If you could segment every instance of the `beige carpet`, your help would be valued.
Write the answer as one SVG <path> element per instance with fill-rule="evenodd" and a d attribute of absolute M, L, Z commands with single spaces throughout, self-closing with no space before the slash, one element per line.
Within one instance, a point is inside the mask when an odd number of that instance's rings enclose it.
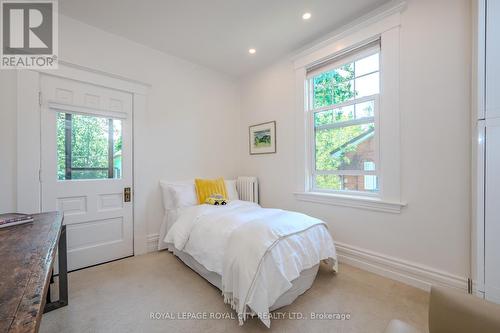
<path fill-rule="evenodd" d="M 288 318 L 272 320 L 270 331 L 257 319 L 250 319 L 241 328 L 235 319 L 188 320 L 180 318 L 185 311 L 185 316 L 195 313 L 200 316 L 230 316 L 235 313 L 225 304 L 219 290 L 212 286 L 170 253 L 160 252 L 126 259 L 70 273 L 69 278 L 69 306 L 44 315 L 40 331 L 45 332 L 205 332 L 362 332 L 381 333 L 392 318 L 400 318 L 426 331 L 428 300 L 428 293 L 347 265 L 340 265 L 340 272 L 336 275 L 321 269 L 312 287 L 291 305 L 278 310 L 276 316 L 284 316 Z M 311 320 L 311 313 L 350 313 L 350 320 Z M 151 313 L 157 313 L 164 319 L 150 319 Z M 292 319 L 296 316 L 304 319 Z"/>

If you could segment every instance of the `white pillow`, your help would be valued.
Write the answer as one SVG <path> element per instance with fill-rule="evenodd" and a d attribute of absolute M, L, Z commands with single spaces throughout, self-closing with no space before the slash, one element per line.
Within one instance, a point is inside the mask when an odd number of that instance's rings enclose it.
<path fill-rule="evenodd" d="M 236 185 L 236 181 L 234 180 L 224 180 L 225 182 L 228 198 L 229 201 L 238 200 L 239 200 L 238 191 L 237 193 Z"/>
<path fill-rule="evenodd" d="M 175 210 L 186 207 L 197 205 L 198 203 L 194 181 L 184 181 L 170 182 L 160 181 L 163 197 L 163 202 L 165 210 Z M 237 192 L 235 180 L 225 180 L 226 189 L 229 201 L 239 200 L 238 192 Z"/>
<path fill-rule="evenodd" d="M 197 196 L 194 183 L 182 183 L 180 184 L 171 184 L 169 187 L 170 192 L 176 209 L 197 205 L 198 203 Z"/>
<path fill-rule="evenodd" d="M 176 210 L 180 208 L 197 205 L 197 198 L 195 190 L 195 186 L 193 181 L 177 182 L 167 182 L 161 181 L 160 184 L 162 189 L 163 199 L 164 206 L 165 210 Z"/>
<path fill-rule="evenodd" d="M 163 205 L 165 210 L 168 210 L 173 209 L 173 204 L 168 185 L 170 185 L 166 182 L 162 181 L 160 181 L 160 185 L 162 193 Z"/>

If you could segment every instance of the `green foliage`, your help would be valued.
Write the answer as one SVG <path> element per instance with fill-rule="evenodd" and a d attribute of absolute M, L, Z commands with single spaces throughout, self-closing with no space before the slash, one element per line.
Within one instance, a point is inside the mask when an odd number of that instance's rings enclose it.
<path fill-rule="evenodd" d="M 108 168 L 108 140 L 109 120 L 105 118 L 100 117 L 77 115 L 73 114 L 71 122 L 66 120 L 66 114 L 59 113 L 57 119 L 57 142 L 58 164 L 58 179 L 65 180 L 65 148 L 66 138 L 65 133 L 66 127 L 71 128 L 71 139 L 72 153 L 71 157 L 72 161 L 71 166 L 74 168 Z M 72 175 L 72 179 L 84 179 L 107 178 L 108 174 L 107 170 L 83 170 L 81 171 L 73 170 Z M 121 134 L 114 141 L 114 152 L 121 150 L 122 144 Z"/>
<path fill-rule="evenodd" d="M 122 150 L 122 139 L 121 134 L 115 142 L 114 151 L 117 152 Z"/>
<path fill-rule="evenodd" d="M 320 130 L 316 130 L 316 170 L 334 170 L 349 169 L 351 162 L 347 156 L 349 152 L 355 151 L 357 147 L 357 144 L 346 145 L 348 142 L 373 129 L 373 125 L 353 125 L 355 126 L 343 127 L 334 129 Z M 335 155 L 332 153 L 338 151 Z"/>
<path fill-rule="evenodd" d="M 104 118 L 73 115 L 72 130 L 72 147 L 73 151 L 72 158 L 72 167 L 101 168 L 108 168 L 108 120 Z"/>
<path fill-rule="evenodd" d="M 313 79 L 314 91 L 314 108 L 319 108 L 344 102 L 354 97 L 355 95 L 353 88 L 353 81 L 351 81 L 354 77 L 354 67 L 353 62 L 331 71 L 320 74 Z"/>
<path fill-rule="evenodd" d="M 357 143 L 347 144 L 350 142 L 374 129 L 374 124 L 363 124 L 331 129 L 316 128 L 315 135 L 315 144 L 316 170 L 330 170 L 355 169 L 359 167 L 350 164 L 353 162 L 348 158 L 349 153 L 355 151 L 358 147 Z M 319 108 L 331 105 L 343 103 L 355 97 L 356 93 L 353 88 L 354 70 L 354 65 L 351 63 L 334 70 L 320 74 L 313 79 L 314 93 L 314 108 Z M 350 105 L 342 108 L 336 108 L 316 113 L 314 121 L 316 127 L 355 119 L 354 106 Z M 334 175 L 320 175 L 315 178 L 317 188 L 341 190 L 342 188 L 341 177 Z M 369 113 L 374 110 L 370 109 L 365 111 Z"/>

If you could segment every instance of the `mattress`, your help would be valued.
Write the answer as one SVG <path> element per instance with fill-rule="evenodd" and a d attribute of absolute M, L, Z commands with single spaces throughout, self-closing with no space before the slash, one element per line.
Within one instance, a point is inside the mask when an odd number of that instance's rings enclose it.
<path fill-rule="evenodd" d="M 270 311 L 273 311 L 293 303 L 296 298 L 311 288 L 317 274 L 319 268 L 319 264 L 302 271 L 299 277 L 292 281 L 292 287 L 279 297 L 274 304 L 270 307 Z M 171 243 L 166 246 L 169 250 L 189 267 L 200 275 L 214 286 L 221 290 L 222 282 L 222 277 L 215 272 L 209 271 L 200 263 L 190 255 L 182 251 L 177 250 Z"/>

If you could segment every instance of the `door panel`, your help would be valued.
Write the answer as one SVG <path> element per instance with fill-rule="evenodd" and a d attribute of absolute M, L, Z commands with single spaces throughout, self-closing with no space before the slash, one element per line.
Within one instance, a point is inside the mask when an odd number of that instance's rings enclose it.
<path fill-rule="evenodd" d="M 41 109 L 41 157 L 42 211 L 58 210 L 63 212 L 68 235 L 68 268 L 72 270 L 128 256 L 133 255 L 133 237 L 132 202 L 124 202 L 123 197 L 124 188 L 132 186 L 132 94 L 81 82 L 42 75 L 41 82 L 43 101 Z"/>
<path fill-rule="evenodd" d="M 71 250 L 80 249 L 111 243 L 123 241 L 123 219 L 121 218 L 113 218 L 100 220 L 96 220 L 89 222 L 74 224 L 72 224 L 72 228 L 67 231 L 69 243 L 72 245 L 68 247 Z"/>

